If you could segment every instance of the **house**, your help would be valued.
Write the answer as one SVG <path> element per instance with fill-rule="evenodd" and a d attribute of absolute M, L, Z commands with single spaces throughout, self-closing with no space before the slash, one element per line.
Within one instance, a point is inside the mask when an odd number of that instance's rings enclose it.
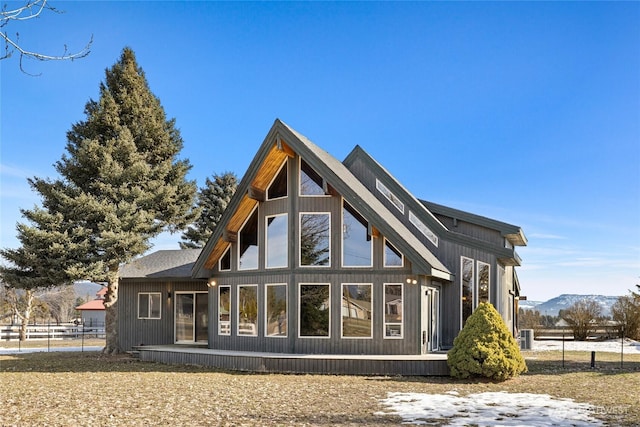
<path fill-rule="evenodd" d="M 221 352 L 240 352 L 271 355 L 335 355 L 331 360 L 363 357 L 396 360 L 426 356 L 448 349 L 470 314 L 481 301 L 492 302 L 512 331 L 516 332 L 517 301 L 520 289 L 515 269 L 521 262 L 514 247 L 527 245 L 521 227 L 418 199 L 358 145 L 342 163 L 281 121 L 277 119 L 257 152 L 213 234 L 202 250 L 160 251 L 132 262 L 121 270 L 119 306 L 119 334 L 124 350 L 140 346 L 188 343 Z M 288 370 L 288 362 L 278 362 L 282 370 Z"/>
<path fill-rule="evenodd" d="M 105 317 L 104 296 L 106 292 L 106 287 L 102 287 L 96 294 L 96 298 L 74 308 L 81 313 L 80 317 L 84 326 L 104 326 L 105 322 Z"/>

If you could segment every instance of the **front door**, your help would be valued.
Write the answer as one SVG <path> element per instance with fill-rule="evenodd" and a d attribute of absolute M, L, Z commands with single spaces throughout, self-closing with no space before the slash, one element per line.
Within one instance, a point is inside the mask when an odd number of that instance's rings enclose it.
<path fill-rule="evenodd" d="M 421 348 L 423 354 L 429 352 L 439 350 L 439 319 L 440 315 L 439 310 L 439 290 L 426 286 L 421 286 Z"/>
<path fill-rule="evenodd" d="M 183 292 L 176 293 L 175 316 L 175 343 L 202 342 L 207 342 L 208 337 L 207 332 L 208 321 L 207 317 L 208 309 L 208 296 L 207 292 Z"/>

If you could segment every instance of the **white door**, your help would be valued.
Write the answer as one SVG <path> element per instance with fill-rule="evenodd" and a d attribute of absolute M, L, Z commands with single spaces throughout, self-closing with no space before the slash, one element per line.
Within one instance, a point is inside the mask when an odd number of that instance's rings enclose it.
<path fill-rule="evenodd" d="M 423 354 L 429 352 L 439 350 L 439 319 L 440 315 L 439 310 L 439 290 L 431 287 L 421 286 L 421 349 Z"/>

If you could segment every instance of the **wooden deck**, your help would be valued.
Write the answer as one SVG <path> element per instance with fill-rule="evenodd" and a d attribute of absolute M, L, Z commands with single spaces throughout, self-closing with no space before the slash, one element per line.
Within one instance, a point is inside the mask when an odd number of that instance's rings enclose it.
<path fill-rule="evenodd" d="M 446 353 L 433 353 L 422 355 L 346 355 L 324 354 L 297 354 L 218 350 L 205 348 L 179 345 L 168 345 L 164 346 L 143 346 L 135 348 L 141 360 L 172 364 L 190 364 L 213 367 L 231 370 L 270 373 L 325 374 L 366 375 L 443 376 L 449 375 Z"/>

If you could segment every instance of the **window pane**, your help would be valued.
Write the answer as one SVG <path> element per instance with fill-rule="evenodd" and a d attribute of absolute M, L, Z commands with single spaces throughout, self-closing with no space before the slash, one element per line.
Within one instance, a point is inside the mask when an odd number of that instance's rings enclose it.
<path fill-rule="evenodd" d="M 266 335 L 269 336 L 286 337 L 287 335 L 288 318 L 287 301 L 287 285 L 283 284 L 284 285 L 266 285 Z"/>
<path fill-rule="evenodd" d="M 256 208 L 240 232 L 238 245 L 239 247 L 239 270 L 256 269 L 258 268 L 258 211 Z"/>
<path fill-rule="evenodd" d="M 303 266 L 330 266 L 330 214 L 317 214 L 309 213 L 300 215 L 300 264 Z"/>
<path fill-rule="evenodd" d="M 462 325 L 463 327 L 467 319 L 473 312 L 473 297 L 474 273 L 473 260 L 465 257 L 461 257 L 461 276 L 462 298 Z"/>
<path fill-rule="evenodd" d="M 323 181 L 322 177 L 318 174 L 303 160 L 301 160 L 300 183 L 300 195 L 325 195 L 323 187 Z"/>
<path fill-rule="evenodd" d="M 220 271 L 227 271 L 231 269 L 231 254 L 230 245 L 229 247 L 221 258 L 219 267 Z"/>
<path fill-rule="evenodd" d="M 258 313 L 257 296 L 257 286 L 251 285 L 253 286 L 238 286 L 238 335 L 257 336 L 257 317 Z"/>
<path fill-rule="evenodd" d="M 149 294 L 145 293 L 142 293 L 138 294 L 139 299 L 138 306 L 138 317 L 141 318 L 148 318 L 149 316 Z"/>
<path fill-rule="evenodd" d="M 195 295 L 196 301 L 194 326 L 195 330 L 195 340 L 199 342 L 204 342 L 208 341 L 208 293 L 196 293 Z"/>
<path fill-rule="evenodd" d="M 176 318 L 175 322 L 176 334 L 176 341 L 194 341 L 193 328 L 194 301 L 193 294 L 176 294 Z"/>
<path fill-rule="evenodd" d="M 348 204 L 344 202 L 343 213 L 343 266 L 372 266 L 372 241 L 368 233 L 368 222 Z"/>
<path fill-rule="evenodd" d="M 330 294 L 329 285 L 300 285 L 300 299 L 299 303 L 300 311 L 300 337 L 329 337 L 330 313 Z"/>
<path fill-rule="evenodd" d="M 403 284 L 385 284 L 385 300 L 384 304 L 385 308 L 384 318 L 385 328 L 385 337 L 398 338 L 402 338 L 403 312 Z"/>
<path fill-rule="evenodd" d="M 390 242 L 385 240 L 384 265 L 386 267 L 403 267 L 403 256 Z"/>
<path fill-rule="evenodd" d="M 287 163 L 285 162 L 283 166 L 280 170 L 278 174 L 267 190 L 267 197 L 269 200 L 284 197 L 286 197 L 288 192 L 287 175 Z"/>
<path fill-rule="evenodd" d="M 490 269 L 489 264 L 478 262 L 478 303 L 485 302 L 489 302 L 489 297 Z"/>
<path fill-rule="evenodd" d="M 149 307 L 150 316 L 148 317 L 158 319 L 161 317 L 161 294 L 157 293 L 154 293 L 149 295 L 150 299 L 150 309 Z"/>
<path fill-rule="evenodd" d="M 342 336 L 349 338 L 372 338 L 372 285 L 368 284 L 343 284 L 342 289 Z"/>
<path fill-rule="evenodd" d="M 230 335 L 231 331 L 230 313 L 231 307 L 230 298 L 231 300 L 231 291 L 229 286 L 219 286 L 219 292 L 218 329 L 218 335 Z"/>
<path fill-rule="evenodd" d="M 288 248 L 289 244 L 288 239 L 288 215 L 286 214 L 266 218 L 266 239 L 267 253 L 266 268 L 281 267 L 287 267 L 288 263 Z"/>

